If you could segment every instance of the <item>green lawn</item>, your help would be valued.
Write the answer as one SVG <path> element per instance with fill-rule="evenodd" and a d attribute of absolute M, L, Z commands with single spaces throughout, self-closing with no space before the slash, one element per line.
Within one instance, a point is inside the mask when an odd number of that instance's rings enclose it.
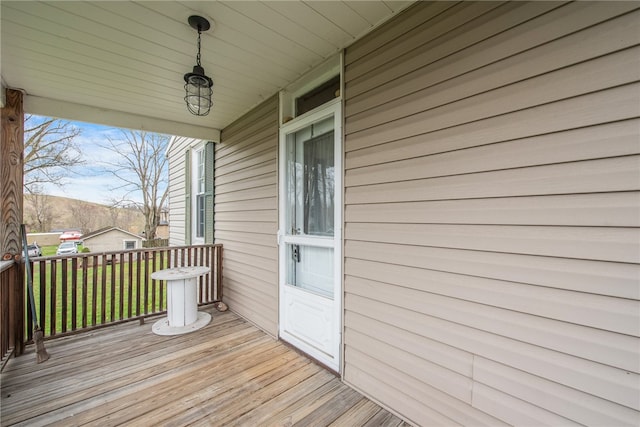
<path fill-rule="evenodd" d="M 105 323 L 142 314 L 155 312 L 164 310 L 166 306 L 166 296 L 158 281 L 154 281 L 144 272 L 145 262 L 117 263 L 110 265 L 87 266 L 86 269 L 81 266 L 82 260 L 78 258 L 75 266 L 69 258 L 66 273 L 62 275 L 62 264 L 60 260 L 56 262 L 55 299 L 55 332 L 59 333 L 91 325 Z M 33 280 L 36 305 L 40 311 L 40 297 L 44 292 L 45 315 L 43 319 L 38 318 L 45 335 L 52 335 L 52 315 L 51 294 L 52 284 L 50 279 L 52 262 L 44 263 L 45 275 L 40 271 L 41 263 L 34 263 Z M 158 260 L 156 269 L 163 269 Z M 148 268 L 152 269 L 152 263 L 148 262 Z M 62 298 L 64 292 L 67 298 Z M 43 277 L 44 283 L 40 282 Z"/>
<path fill-rule="evenodd" d="M 57 247 L 59 246 L 55 245 L 51 245 L 53 246 L 41 246 L 42 256 L 52 256 L 56 255 Z"/>

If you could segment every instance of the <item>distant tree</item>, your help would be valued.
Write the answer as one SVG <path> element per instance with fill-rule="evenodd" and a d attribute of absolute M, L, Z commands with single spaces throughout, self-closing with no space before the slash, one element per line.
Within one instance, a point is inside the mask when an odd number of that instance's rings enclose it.
<path fill-rule="evenodd" d="M 160 211 L 167 198 L 168 192 L 168 165 L 165 153 L 169 140 L 169 136 L 165 135 L 140 131 L 121 130 L 121 138 L 117 139 L 109 137 L 107 142 L 103 147 L 118 153 L 117 160 L 112 162 L 106 162 L 109 167 L 108 171 L 122 183 L 116 188 L 126 190 L 125 194 L 118 202 L 118 206 L 129 206 L 134 205 L 143 214 L 145 221 L 144 229 L 145 237 L 149 239 L 155 238 L 160 216 Z M 141 197 L 142 202 L 135 201 Z"/>
<path fill-rule="evenodd" d="M 32 231 L 43 232 L 49 230 L 53 216 L 53 205 L 50 196 L 44 194 L 41 186 L 37 185 L 33 185 L 31 189 L 31 196 L 29 200 L 32 206 L 31 217 L 31 223 Z"/>
<path fill-rule="evenodd" d="M 118 207 L 117 204 L 114 203 L 109 206 L 108 214 L 111 226 L 118 226 L 119 228 L 119 221 L 121 208 Z"/>
<path fill-rule="evenodd" d="M 140 232 L 140 229 L 136 230 L 134 224 L 138 211 L 136 204 L 123 204 L 121 200 L 111 198 L 108 211 L 109 226 L 114 226 L 129 231 L 135 230 L 134 232 Z"/>
<path fill-rule="evenodd" d="M 40 184 L 49 183 L 63 186 L 63 178 L 69 175 L 71 167 L 81 164 L 81 155 L 75 141 L 81 132 L 79 128 L 73 126 L 70 122 L 52 118 L 30 115 L 25 115 L 24 132 L 25 149 L 24 154 L 24 186 L 27 192 L 34 192 Z"/>
<path fill-rule="evenodd" d="M 90 232 L 94 227 L 96 222 L 98 210 L 94 205 L 79 200 L 75 200 L 68 206 L 73 216 L 74 223 L 74 227 L 79 227 L 81 232 L 84 234 Z"/>

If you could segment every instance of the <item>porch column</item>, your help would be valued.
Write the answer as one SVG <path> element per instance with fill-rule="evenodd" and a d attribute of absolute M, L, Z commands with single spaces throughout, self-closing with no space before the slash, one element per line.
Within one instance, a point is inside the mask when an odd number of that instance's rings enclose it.
<path fill-rule="evenodd" d="M 22 248 L 20 228 L 23 218 L 24 121 L 23 100 L 23 92 L 16 90 L 6 89 L 5 105 L 1 110 L 0 171 L 0 211 L 1 215 L 0 234 L 0 252 L 3 260 L 13 260 L 20 261 Z M 21 263 L 15 268 L 16 276 L 11 288 L 11 301 L 9 309 L 10 324 L 14 326 L 16 356 L 23 352 L 24 334 L 24 271 Z"/>

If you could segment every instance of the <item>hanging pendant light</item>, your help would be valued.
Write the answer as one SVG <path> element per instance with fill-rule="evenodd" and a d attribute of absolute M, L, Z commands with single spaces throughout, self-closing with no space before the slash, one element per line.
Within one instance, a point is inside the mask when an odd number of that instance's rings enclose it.
<path fill-rule="evenodd" d="M 184 75 L 185 84 L 184 88 L 186 93 L 184 99 L 187 105 L 188 110 L 193 114 L 199 116 L 206 116 L 210 111 L 212 104 L 212 94 L 213 80 L 206 75 L 200 61 L 201 56 L 200 52 L 201 48 L 201 32 L 206 31 L 210 29 L 210 24 L 208 20 L 200 16 L 193 15 L 188 18 L 188 22 L 190 26 L 198 31 L 197 56 L 197 60 L 192 72 Z"/>

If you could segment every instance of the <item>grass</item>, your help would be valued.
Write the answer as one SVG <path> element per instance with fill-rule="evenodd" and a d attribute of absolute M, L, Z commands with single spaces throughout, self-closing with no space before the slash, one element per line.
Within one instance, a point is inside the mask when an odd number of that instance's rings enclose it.
<path fill-rule="evenodd" d="M 86 273 L 82 263 L 82 259 L 78 258 L 74 269 L 71 259 L 67 260 L 66 276 L 62 274 L 62 261 L 56 262 L 55 297 L 55 333 L 77 329 L 90 325 L 106 323 L 139 315 L 146 312 L 151 313 L 164 310 L 166 306 L 166 297 L 159 283 L 144 274 L 145 262 L 134 261 L 108 265 L 86 266 Z M 47 261 L 44 265 L 46 272 L 43 277 L 40 262 L 35 262 L 33 271 L 34 297 L 39 314 L 41 297 L 44 293 L 45 315 L 43 319 L 38 319 L 46 337 L 54 333 L 52 322 L 52 305 L 50 299 L 52 285 L 51 276 L 52 261 Z M 160 264 L 155 269 L 165 268 Z M 148 267 L 153 268 L 150 261 Z M 42 277 L 44 283 L 40 282 Z"/>
<path fill-rule="evenodd" d="M 41 246 L 40 249 L 41 247 L 42 256 L 52 256 L 56 255 L 57 247 L 59 246 L 55 245 L 50 245 L 52 246 Z"/>

